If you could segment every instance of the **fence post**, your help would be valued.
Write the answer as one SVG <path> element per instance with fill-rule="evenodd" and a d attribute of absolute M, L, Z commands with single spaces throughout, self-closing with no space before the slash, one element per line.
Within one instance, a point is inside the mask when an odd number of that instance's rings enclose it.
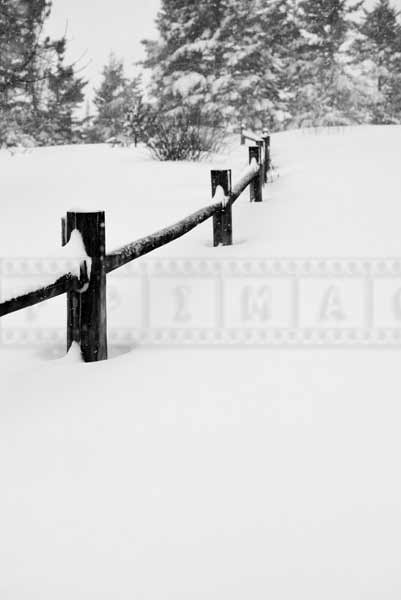
<path fill-rule="evenodd" d="M 268 179 L 268 173 L 271 167 L 271 138 L 268 130 L 266 128 L 263 132 L 264 152 L 264 183 L 267 183 Z"/>
<path fill-rule="evenodd" d="M 264 180 L 265 159 L 264 150 L 264 142 L 262 138 L 255 143 L 259 146 L 260 150 L 260 189 L 263 190 Z"/>
<path fill-rule="evenodd" d="M 92 212 L 86 213 L 68 212 L 66 218 L 62 220 L 62 240 L 64 245 L 69 241 L 72 231 L 76 229 L 81 235 L 87 254 L 91 259 L 91 271 L 88 275 L 89 279 L 88 287 L 82 292 L 71 291 L 67 295 L 67 351 L 75 340 L 81 348 L 82 359 L 86 362 L 93 362 L 107 359 L 107 329 L 106 306 L 106 280 L 105 257 L 105 212 Z"/>
<path fill-rule="evenodd" d="M 215 247 L 221 244 L 224 246 L 232 245 L 232 205 L 229 203 L 213 216 L 213 242 Z M 231 195 L 232 187 L 232 174 L 231 170 L 211 170 L 211 176 L 212 198 L 215 195 L 217 187 L 221 186 L 224 192 L 225 197 L 229 197 Z"/>
<path fill-rule="evenodd" d="M 250 202 L 263 202 L 262 187 L 263 173 L 262 169 L 263 167 L 261 159 L 261 145 L 249 147 L 249 161 L 250 165 L 255 158 L 259 166 L 259 173 L 255 175 L 254 179 L 250 182 Z"/>
<path fill-rule="evenodd" d="M 245 134 L 246 127 L 244 123 L 242 123 L 241 126 L 241 145 L 245 145 L 246 141 Z"/>

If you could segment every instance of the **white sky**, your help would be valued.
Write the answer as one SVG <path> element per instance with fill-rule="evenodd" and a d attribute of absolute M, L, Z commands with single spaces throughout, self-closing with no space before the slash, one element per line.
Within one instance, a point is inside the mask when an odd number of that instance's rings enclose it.
<path fill-rule="evenodd" d="M 78 63 L 84 66 L 89 62 L 82 75 L 96 86 L 99 82 L 101 69 L 107 61 L 111 50 L 119 57 L 123 58 L 128 73 L 133 62 L 144 57 L 140 41 L 145 38 L 156 36 L 154 20 L 160 5 L 160 0 L 53 0 L 53 7 L 46 31 L 53 37 L 62 36 L 68 23 L 68 35 L 69 43 L 68 60 L 75 61 L 85 53 L 84 58 Z"/>
<path fill-rule="evenodd" d="M 84 71 L 84 75 L 90 82 L 91 86 L 99 83 L 101 69 L 108 60 L 109 52 L 114 51 L 117 56 L 123 58 L 128 74 L 133 62 L 140 59 L 144 56 L 140 42 L 143 38 L 156 36 L 154 20 L 160 6 L 161 0 L 53 0 L 53 8 L 48 27 L 48 32 L 53 36 L 62 36 L 68 23 L 69 53 L 68 58 L 73 62 L 86 53 L 80 64 L 83 66 L 89 62 L 88 66 Z M 401 10 L 401 0 L 393 0 L 393 5 Z M 375 0 L 367 0 L 366 6 L 374 4 Z M 90 85 L 86 90 L 90 93 Z"/>

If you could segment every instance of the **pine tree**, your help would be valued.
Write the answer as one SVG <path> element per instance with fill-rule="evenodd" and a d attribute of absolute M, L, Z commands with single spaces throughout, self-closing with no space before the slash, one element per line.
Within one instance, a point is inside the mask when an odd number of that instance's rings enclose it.
<path fill-rule="evenodd" d="M 226 0 L 205 0 L 201 3 L 197 0 L 162 0 L 162 4 L 156 20 L 159 36 L 157 41 L 144 40 L 147 58 L 144 62 L 144 67 L 152 69 L 152 93 L 164 110 L 173 110 L 180 107 L 184 101 L 193 105 L 200 104 L 213 108 L 214 97 L 213 86 L 216 74 L 220 72 L 223 60 L 222 53 L 216 38 L 224 15 Z"/>
<path fill-rule="evenodd" d="M 291 0 L 228 0 L 226 10 L 226 15 L 218 39 L 222 41 L 224 65 L 223 74 L 216 82 L 217 88 L 222 84 L 223 92 L 220 99 L 231 119 L 237 116 L 240 120 L 255 128 L 266 126 L 272 129 L 279 128 L 283 120 L 287 118 L 287 108 L 286 87 L 289 83 L 286 77 L 292 56 L 291 50 L 299 35 L 297 27 L 291 16 Z"/>
<path fill-rule="evenodd" d="M 128 83 L 126 91 L 126 108 L 124 126 L 124 133 L 127 143 L 133 142 L 135 146 L 146 137 L 146 132 L 152 119 L 153 113 L 150 106 L 145 102 L 142 90 L 142 78 L 140 75 L 135 77 Z"/>
<path fill-rule="evenodd" d="M 66 39 L 62 38 L 53 44 L 55 55 L 55 67 L 48 72 L 48 97 L 46 109 L 46 116 L 53 132 L 53 142 L 68 143 L 75 141 L 79 141 L 80 137 L 79 130 L 80 121 L 76 118 L 75 113 L 78 106 L 83 102 L 84 98 L 83 89 L 87 83 L 81 78 L 76 76 L 73 66 L 65 63 Z"/>
<path fill-rule="evenodd" d="M 12 145 L 18 143 L 24 143 L 28 140 L 32 143 L 60 143 L 72 141 L 72 131 L 74 127 L 74 110 L 83 98 L 82 90 L 85 84 L 82 80 L 76 77 L 73 66 L 65 64 L 66 40 L 53 41 L 43 35 L 43 27 L 50 13 L 51 5 L 50 0 L 0 0 L 0 145 Z"/>
<path fill-rule="evenodd" d="M 0 97 L 2 103 L 9 101 L 11 92 L 23 91 L 30 82 L 35 74 L 34 66 L 46 43 L 46 39 L 42 45 L 40 39 L 44 23 L 50 12 L 51 3 L 47 0 L 0 0 Z"/>
<path fill-rule="evenodd" d="M 292 104 L 293 124 L 299 126 L 344 125 L 359 122 L 363 117 L 363 108 L 364 96 L 352 71 L 349 67 L 349 61 L 345 49 L 354 27 L 353 15 L 360 9 L 362 3 L 351 4 L 346 0 L 301 0 L 298 5 L 298 16 L 302 39 L 299 45 L 294 79 Z"/>
<path fill-rule="evenodd" d="M 359 35 L 353 46 L 354 58 L 363 65 L 363 72 L 366 78 L 372 82 L 373 97 L 370 106 L 370 120 L 374 123 L 401 123 L 401 26 L 398 21 L 399 11 L 390 6 L 389 0 L 378 0 L 376 4 L 371 11 L 364 10 L 364 17 L 359 29 Z"/>
<path fill-rule="evenodd" d="M 94 122 L 94 126 L 97 132 L 98 139 L 104 141 L 112 137 L 117 137 L 123 134 L 127 108 L 127 93 L 128 81 L 125 76 L 123 62 L 111 54 L 108 63 L 104 68 L 102 74 L 102 80 L 100 86 L 95 92 L 94 104 L 97 110 L 97 115 Z"/>
<path fill-rule="evenodd" d="M 47 45 L 47 40 L 41 40 L 41 35 L 44 23 L 49 14 L 51 3 L 47 0 L 0 0 L 0 145 L 12 143 L 24 136 L 25 125 L 31 109 L 29 91 L 37 80 L 42 78 L 36 67 Z"/>

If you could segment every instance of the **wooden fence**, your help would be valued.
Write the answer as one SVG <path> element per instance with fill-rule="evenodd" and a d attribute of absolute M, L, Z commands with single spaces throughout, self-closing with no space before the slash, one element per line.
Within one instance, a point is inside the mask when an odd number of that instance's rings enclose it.
<path fill-rule="evenodd" d="M 232 208 L 234 203 L 247 187 L 250 186 L 250 202 L 263 202 L 263 185 L 268 181 L 268 173 L 271 168 L 270 134 L 265 130 L 261 138 L 241 127 L 241 144 L 245 145 L 247 139 L 256 144 L 249 147 L 249 167 L 236 184 L 232 185 L 231 170 L 211 170 L 211 187 L 213 203 L 170 226 L 150 235 L 128 244 L 106 255 L 105 246 L 105 212 L 69 212 L 62 219 L 62 244 L 66 245 L 70 240 L 72 232 L 76 230 L 80 233 L 87 255 L 90 260 L 90 269 L 84 261 L 80 266 L 80 276 L 70 273 L 65 273 L 52 283 L 20 296 L 0 303 L 0 317 L 40 303 L 63 294 L 67 294 L 67 351 L 73 342 L 79 343 L 83 360 L 89 362 L 107 359 L 106 278 L 107 274 L 140 257 L 184 235 L 213 216 L 213 238 L 215 246 L 232 244 Z"/>

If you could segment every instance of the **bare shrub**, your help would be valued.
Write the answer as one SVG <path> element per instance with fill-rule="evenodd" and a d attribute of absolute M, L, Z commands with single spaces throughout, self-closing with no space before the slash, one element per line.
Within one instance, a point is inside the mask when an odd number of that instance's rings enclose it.
<path fill-rule="evenodd" d="M 145 143 L 150 149 L 154 157 L 162 161 L 179 161 L 183 160 L 198 161 L 215 152 L 221 147 L 224 137 L 224 131 L 221 126 L 220 114 L 207 112 L 198 106 L 184 106 L 172 112 L 166 113 L 160 112 L 155 114 L 148 129 Z"/>

